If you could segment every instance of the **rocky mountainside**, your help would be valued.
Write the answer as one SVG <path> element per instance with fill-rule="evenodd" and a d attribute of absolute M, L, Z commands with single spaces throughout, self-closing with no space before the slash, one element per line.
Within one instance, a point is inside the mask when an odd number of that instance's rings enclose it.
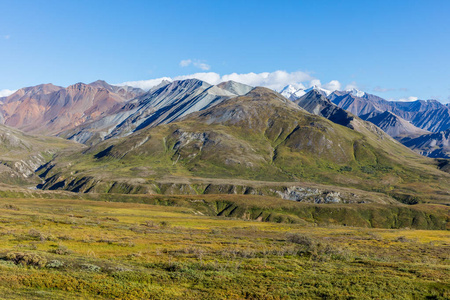
<path fill-rule="evenodd" d="M 292 101 L 297 104 L 304 109 L 309 112 L 316 115 L 324 117 L 337 124 L 348 127 L 354 129 L 353 123 L 355 116 L 343 109 L 334 104 L 321 93 L 316 90 L 311 90 L 311 91 L 295 100 Z"/>
<path fill-rule="evenodd" d="M 419 136 L 415 138 L 405 139 L 401 142 L 406 146 L 421 154 L 429 157 L 440 158 L 450 158 L 450 128 L 448 130 L 436 133 L 431 133 Z"/>
<path fill-rule="evenodd" d="M 430 132 L 419 128 L 413 125 L 409 122 L 398 116 L 388 111 L 383 112 L 385 113 L 373 112 L 365 115 L 359 116 L 364 120 L 371 122 L 379 127 L 388 134 L 393 137 L 399 140 L 406 137 L 415 137 L 426 134 L 429 134 Z"/>
<path fill-rule="evenodd" d="M 362 96 L 354 93 L 334 91 L 328 98 L 334 103 L 340 107 L 358 116 L 367 115 L 373 113 L 379 114 L 388 111 L 409 122 L 413 125 L 419 128 L 427 131 L 436 132 L 442 131 L 450 128 L 450 107 L 434 100 L 419 100 L 410 102 L 388 101 L 374 95 L 364 93 Z"/>
<path fill-rule="evenodd" d="M 268 193 L 268 187 L 265 191 L 243 188 L 227 182 L 259 181 L 283 182 L 310 182 L 356 188 L 364 190 L 382 192 L 403 201 L 414 199 L 441 201 L 448 196 L 450 174 L 437 170 L 437 161 L 419 156 L 385 134 L 380 129 L 381 134 L 363 128 L 358 131 L 334 123 L 322 117 L 310 114 L 293 102 L 270 90 L 263 88 L 256 88 L 245 95 L 224 100 L 213 106 L 186 116 L 168 124 L 162 124 L 154 127 L 148 126 L 124 138 L 110 139 L 90 147 L 83 151 L 76 151 L 69 155 L 59 155 L 43 169 L 41 176 L 46 179 L 43 189 L 63 189 L 82 192 L 143 192 L 164 193 L 169 190 L 175 193 L 204 193 L 212 180 L 216 179 L 222 183 L 214 188 L 237 192 Z M 163 87 L 169 92 L 176 87 Z M 296 186 L 292 190 L 305 191 Z"/>
<path fill-rule="evenodd" d="M 390 135 L 383 131 L 372 122 L 368 122 L 337 106 L 324 96 L 324 94 L 314 89 L 303 96 L 293 101 L 295 103 L 310 113 L 323 117 L 337 124 L 344 126 L 361 133 L 369 137 L 375 137 L 379 140 L 389 140 L 391 139 Z"/>
<path fill-rule="evenodd" d="M 143 90 L 127 87 L 118 87 L 109 85 L 103 81 L 97 81 L 90 84 L 78 83 L 65 88 L 60 87 L 49 84 L 39 85 L 34 87 L 24 88 L 7 97 L 0 98 L 0 119 L 3 124 L 28 132 L 52 135 L 76 126 L 90 120 L 94 120 L 108 114 L 114 107 L 143 93 Z"/>
<path fill-rule="evenodd" d="M 218 85 L 214 86 L 197 79 L 188 79 L 184 80 L 171 82 L 165 82 L 158 86 L 153 88 L 148 92 L 132 100 L 101 118 L 95 121 L 86 123 L 80 126 L 62 133 L 60 136 L 82 143 L 89 145 L 94 144 L 102 140 L 114 137 L 126 136 L 138 130 L 148 127 L 153 127 L 162 124 L 170 123 L 183 117 L 193 112 L 199 111 L 215 105 L 226 99 L 247 93 L 252 87 L 242 84 L 234 82 L 224 82 Z"/>

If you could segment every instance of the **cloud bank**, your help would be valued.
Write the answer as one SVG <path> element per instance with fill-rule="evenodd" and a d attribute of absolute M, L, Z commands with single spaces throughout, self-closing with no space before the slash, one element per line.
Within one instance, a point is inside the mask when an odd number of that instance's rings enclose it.
<path fill-rule="evenodd" d="M 137 81 L 130 81 L 121 83 L 115 85 L 126 85 L 136 87 L 147 90 L 159 84 L 164 80 L 172 81 L 177 80 L 182 80 L 196 78 L 214 85 L 222 82 L 231 80 L 252 86 L 263 86 L 278 91 L 288 85 L 292 85 L 297 89 L 315 85 L 332 91 L 341 89 L 341 84 L 338 80 L 333 80 L 326 84 L 322 85 L 320 81 L 309 74 L 301 71 L 289 72 L 279 70 L 274 72 L 250 73 L 246 73 L 242 74 L 234 73 L 223 75 L 213 72 L 203 72 L 173 77 L 165 77 L 147 80 Z M 194 62 L 190 60 L 184 60 L 180 62 L 180 66 L 187 66 Z"/>
<path fill-rule="evenodd" d="M 418 97 L 410 96 L 411 97 L 396 99 L 390 99 L 390 100 L 402 102 L 410 102 L 418 100 Z"/>
<path fill-rule="evenodd" d="M 14 93 L 15 91 L 16 93 L 16 90 L 2 89 L 4 90 L 0 90 L 0 97 L 6 97 Z"/>

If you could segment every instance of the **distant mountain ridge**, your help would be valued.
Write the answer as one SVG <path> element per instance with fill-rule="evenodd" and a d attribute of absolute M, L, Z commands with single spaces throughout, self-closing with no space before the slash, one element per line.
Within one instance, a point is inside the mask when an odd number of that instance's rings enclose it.
<path fill-rule="evenodd" d="M 415 126 L 421 129 L 433 132 L 439 132 L 450 128 L 450 107 L 435 100 L 419 100 L 408 102 L 392 101 L 388 101 L 377 96 L 365 93 L 362 97 L 351 93 L 335 91 L 328 97 L 331 101 L 340 107 L 358 116 L 366 115 L 372 113 L 382 113 L 388 111 L 410 122 Z"/>
<path fill-rule="evenodd" d="M 430 157 L 437 158 L 450 158 L 450 129 L 441 132 L 425 134 L 415 138 L 409 139 L 405 139 L 403 142 L 404 145 L 418 152 L 423 155 Z"/>
<path fill-rule="evenodd" d="M 392 101 L 388 101 L 380 97 L 354 89 L 343 91 L 324 92 L 323 88 L 313 87 L 308 90 L 313 90 L 325 97 L 334 104 L 350 113 L 374 124 L 390 135 L 420 154 L 436 158 L 440 157 L 444 158 L 448 157 L 446 144 L 445 140 L 446 132 L 450 127 L 450 105 L 441 103 L 435 100 L 421 100 L 406 102 Z M 295 102 L 303 101 L 299 106 L 310 105 L 304 102 L 304 98 L 307 93 L 305 89 L 296 89 L 292 85 L 288 85 L 279 92 L 284 96 Z M 326 112 L 306 110 L 321 115 L 330 119 L 335 118 L 336 109 L 334 108 Z M 437 133 L 434 135 L 429 135 L 431 132 Z M 425 146 L 426 143 L 433 146 Z M 328 102 L 327 106 L 331 108 Z M 426 142 L 429 138 L 431 141 Z M 322 104 L 326 103 L 322 100 Z M 317 105 L 314 109 L 318 109 Z M 338 122 L 341 125 L 342 121 Z"/>
<path fill-rule="evenodd" d="M 142 129 L 170 123 L 183 118 L 191 113 L 203 110 L 218 104 L 227 99 L 248 93 L 253 88 L 247 85 L 231 81 L 213 85 L 197 79 L 189 79 L 170 82 L 164 81 L 146 92 L 140 89 L 127 86 L 111 85 L 101 80 L 88 84 L 78 83 L 65 88 L 49 84 L 45 84 L 21 89 L 7 97 L 0 98 L 0 123 L 28 132 L 59 136 L 89 145 L 108 139 L 125 136 Z M 330 91 L 319 86 L 313 86 L 309 88 L 299 88 L 289 85 L 280 91 L 281 95 L 298 104 L 310 112 L 327 118 L 338 124 L 352 128 L 356 123 L 361 128 L 369 129 L 360 119 L 366 120 L 376 125 L 391 136 L 403 142 L 431 132 L 439 132 L 450 128 L 450 106 L 442 104 L 435 100 L 404 102 L 389 101 L 356 89 L 344 91 Z M 431 155 L 429 151 L 419 151 L 423 154 Z M 418 146 L 408 145 L 417 151 Z M 434 151 L 435 154 L 444 152 Z"/>
<path fill-rule="evenodd" d="M 0 98 L 0 121 L 4 124 L 28 132 L 50 134 L 54 134 L 59 132 L 76 126 L 90 120 L 96 119 L 107 113 L 117 105 L 133 98 L 143 93 L 143 91 L 135 88 L 112 86 L 103 81 L 97 81 L 90 84 L 78 83 L 65 88 L 50 84 L 46 84 L 20 89 L 13 94 L 7 97 Z"/>
<path fill-rule="evenodd" d="M 371 122 L 379 127 L 388 134 L 393 137 L 397 139 L 401 139 L 405 137 L 415 137 L 426 134 L 430 133 L 429 131 L 421 129 L 413 125 L 409 122 L 389 111 L 386 111 L 382 113 L 374 112 L 360 116 L 364 120 Z"/>
<path fill-rule="evenodd" d="M 302 108 L 311 113 L 325 118 L 337 124 L 344 126 L 361 133 L 366 134 L 370 133 L 380 139 L 387 140 L 392 138 L 382 130 L 370 122 L 368 122 L 339 107 L 326 98 L 320 90 L 312 89 L 307 93 L 293 102 L 297 104 Z"/>

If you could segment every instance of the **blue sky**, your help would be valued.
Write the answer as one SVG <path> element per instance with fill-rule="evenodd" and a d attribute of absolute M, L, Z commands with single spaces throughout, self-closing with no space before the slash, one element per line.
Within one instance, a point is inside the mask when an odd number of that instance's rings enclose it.
<path fill-rule="evenodd" d="M 64 86 L 79 82 L 91 82 L 101 78 L 110 83 L 117 83 L 191 74 L 199 72 L 213 72 L 221 75 L 285 71 L 290 76 L 293 71 L 308 86 L 311 79 L 319 79 L 324 86 L 333 79 L 339 81 L 340 87 L 354 86 L 389 99 L 416 97 L 420 99 L 437 99 L 443 102 L 450 102 L 450 1 L 282 1 L 94 1 L 75 0 L 41 1 L 0 1 L 0 90 L 17 88 L 49 82 Z"/>

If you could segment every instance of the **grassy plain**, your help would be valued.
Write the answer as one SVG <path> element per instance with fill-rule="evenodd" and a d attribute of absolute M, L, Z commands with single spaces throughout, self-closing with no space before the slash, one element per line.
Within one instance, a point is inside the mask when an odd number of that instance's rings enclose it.
<path fill-rule="evenodd" d="M 0 200 L 0 294 L 3 299 L 278 299 L 447 299 L 450 295 L 450 232 L 445 230 L 383 229 L 328 225 L 306 222 L 294 224 L 257 221 L 207 215 L 193 206 L 173 206 L 62 199 L 4 199 Z"/>

